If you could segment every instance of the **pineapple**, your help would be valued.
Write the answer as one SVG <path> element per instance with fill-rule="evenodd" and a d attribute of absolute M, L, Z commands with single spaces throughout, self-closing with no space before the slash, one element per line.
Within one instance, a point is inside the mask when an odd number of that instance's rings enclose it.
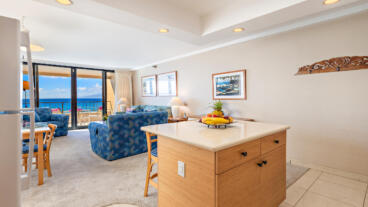
<path fill-rule="evenodd" d="M 216 101 L 215 103 L 214 101 L 212 108 L 215 110 L 211 113 L 214 115 L 218 117 L 223 117 L 224 115 L 223 111 L 222 110 L 223 103 L 220 101 Z"/>

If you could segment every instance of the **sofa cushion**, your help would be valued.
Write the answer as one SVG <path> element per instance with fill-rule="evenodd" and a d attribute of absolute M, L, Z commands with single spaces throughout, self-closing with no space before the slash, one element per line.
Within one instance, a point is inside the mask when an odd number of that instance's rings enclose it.
<path fill-rule="evenodd" d="M 170 106 L 166 106 L 150 105 L 144 105 L 143 108 L 144 108 L 143 111 L 146 112 L 160 111 L 164 111 L 168 112 L 169 117 L 172 116 L 171 108 Z"/>
<path fill-rule="evenodd" d="M 158 111 L 158 107 L 153 105 L 145 105 L 143 109 L 143 112 L 151 112 Z"/>
<path fill-rule="evenodd" d="M 36 112 L 35 115 L 35 122 L 41 122 L 40 117 Z"/>
<path fill-rule="evenodd" d="M 144 110 L 143 106 L 141 105 L 136 105 L 131 107 L 131 112 L 143 112 Z"/>
<path fill-rule="evenodd" d="M 28 115 L 23 115 L 23 121 L 30 122 L 30 116 Z M 41 122 L 40 117 L 36 112 L 35 115 L 35 122 Z"/>
<path fill-rule="evenodd" d="M 36 112 L 39 116 L 41 122 L 46 122 L 51 120 L 51 118 L 52 112 L 50 108 L 36 108 L 35 110 Z"/>
<path fill-rule="evenodd" d="M 167 111 L 170 118 L 172 116 L 171 107 L 169 106 L 157 106 L 157 111 Z"/>
<path fill-rule="evenodd" d="M 62 123 L 59 121 L 49 121 L 48 124 L 51 124 L 56 125 L 57 128 L 61 128 L 62 127 Z"/>
<path fill-rule="evenodd" d="M 144 109 L 142 105 L 135 105 L 137 106 L 132 106 L 131 108 L 132 112 L 136 113 L 137 112 L 143 112 Z"/>
<path fill-rule="evenodd" d="M 157 148 L 153 148 L 151 151 L 151 155 L 155 157 L 157 157 Z"/>

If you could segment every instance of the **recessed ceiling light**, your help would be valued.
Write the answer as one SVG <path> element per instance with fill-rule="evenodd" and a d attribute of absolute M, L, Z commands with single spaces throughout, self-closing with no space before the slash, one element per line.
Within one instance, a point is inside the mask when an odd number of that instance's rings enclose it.
<path fill-rule="evenodd" d="M 234 28 L 233 31 L 236 32 L 240 32 L 244 31 L 244 28 Z"/>
<path fill-rule="evenodd" d="M 324 0 L 324 3 L 322 4 L 327 5 L 334 4 L 340 1 L 338 0 Z"/>
<path fill-rule="evenodd" d="M 45 48 L 39 45 L 33 44 L 30 45 L 31 51 L 36 52 L 41 52 L 45 50 Z"/>
<path fill-rule="evenodd" d="M 169 31 L 169 30 L 165 28 L 162 28 L 158 30 L 160 31 L 158 32 L 163 33 L 168 33 Z"/>
<path fill-rule="evenodd" d="M 33 44 L 31 44 L 30 47 L 31 51 L 34 52 L 41 52 L 45 50 L 45 48 L 39 45 Z M 26 51 L 26 48 L 25 47 L 21 47 L 22 51 Z"/>
<path fill-rule="evenodd" d="M 71 5 L 74 3 L 70 0 L 56 0 L 59 4 L 66 5 Z"/>

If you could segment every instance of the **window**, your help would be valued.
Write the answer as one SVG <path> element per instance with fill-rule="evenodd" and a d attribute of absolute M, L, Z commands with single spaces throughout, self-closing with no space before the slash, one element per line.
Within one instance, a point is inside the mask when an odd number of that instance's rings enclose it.
<path fill-rule="evenodd" d="M 38 79 L 39 103 L 39 107 L 47 107 L 52 109 L 52 113 L 57 114 L 64 114 L 69 115 L 69 126 L 70 128 L 72 123 L 71 120 L 72 111 L 71 104 L 71 68 L 39 65 L 38 68 Z"/>
<path fill-rule="evenodd" d="M 51 108 L 54 114 L 65 114 L 69 116 L 69 127 L 73 129 L 80 128 L 86 128 L 91 121 L 101 121 L 104 114 L 111 115 L 114 110 L 114 71 L 82 68 L 76 68 L 69 66 L 61 66 L 35 63 L 35 97 L 36 107 L 47 107 Z M 22 94 L 22 103 L 23 107 L 29 107 L 29 89 L 27 92 L 26 87 Z M 23 80 L 28 81 L 28 71 L 26 63 L 23 68 Z M 24 86 L 26 86 L 26 81 Z"/>
<path fill-rule="evenodd" d="M 81 69 L 77 69 L 77 112 L 77 117 L 78 123 L 77 121 L 78 126 L 88 126 L 89 123 L 95 121 L 101 121 L 103 114 L 102 79 L 102 72 L 100 71 Z"/>

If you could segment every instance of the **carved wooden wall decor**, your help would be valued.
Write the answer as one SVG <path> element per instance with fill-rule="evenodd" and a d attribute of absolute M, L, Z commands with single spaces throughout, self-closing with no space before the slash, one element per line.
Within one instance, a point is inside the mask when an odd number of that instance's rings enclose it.
<path fill-rule="evenodd" d="M 299 68 L 299 71 L 294 75 L 315 74 L 313 73 L 335 72 L 352 70 L 367 69 L 368 69 L 368 56 L 346 56 L 344 57 L 339 57 L 314 63 L 315 64 L 304 66 Z"/>

